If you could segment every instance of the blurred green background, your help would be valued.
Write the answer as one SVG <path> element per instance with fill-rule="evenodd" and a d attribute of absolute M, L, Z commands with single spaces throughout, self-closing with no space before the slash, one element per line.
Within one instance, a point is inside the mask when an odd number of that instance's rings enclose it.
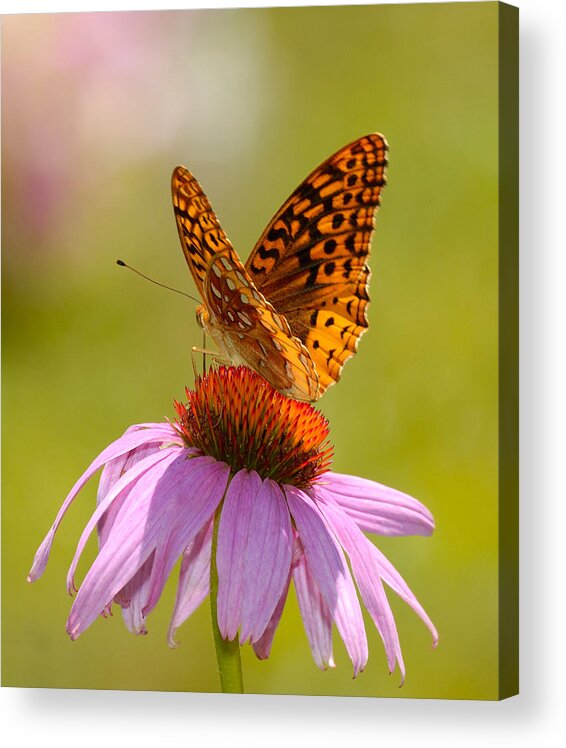
<path fill-rule="evenodd" d="M 216 691 L 218 687 L 207 603 L 178 631 L 179 649 L 169 650 L 165 636 L 174 598 L 176 571 L 150 620 L 148 637 L 129 635 L 117 607 L 111 619 L 98 621 L 74 643 L 63 630 L 71 601 L 65 590 L 65 573 L 95 499 L 95 481 L 83 492 L 61 526 L 45 576 L 33 586 L 25 582 L 33 556 L 66 493 L 92 458 L 130 424 L 172 416 L 172 402 L 192 380 L 189 347 L 201 341 L 191 302 L 146 284 L 113 264 L 119 256 L 159 279 L 195 293 L 178 241 L 168 186 L 173 166 L 182 162 L 198 176 L 236 249 L 245 258 L 272 214 L 314 166 L 354 138 L 377 129 L 390 140 L 390 169 L 372 252 L 370 328 L 338 386 L 330 389 L 319 405 L 331 421 L 336 470 L 366 476 L 414 495 L 433 511 L 438 528 L 432 538 L 374 538 L 418 596 L 440 631 L 440 646 L 433 652 L 428 632 L 413 613 L 391 593 L 408 673 L 404 687 L 388 672 L 381 642 L 368 616 L 369 666 L 355 681 L 341 641 L 335 637 L 336 670 L 321 672 L 314 666 L 292 592 L 268 661 L 258 662 L 248 646 L 242 652 L 248 692 L 442 698 L 496 698 L 497 689 L 497 3 L 7 16 L 2 23 L 3 465 L 3 685 L 12 686 Z M 83 575 L 96 549 L 92 542 L 79 570 Z"/>

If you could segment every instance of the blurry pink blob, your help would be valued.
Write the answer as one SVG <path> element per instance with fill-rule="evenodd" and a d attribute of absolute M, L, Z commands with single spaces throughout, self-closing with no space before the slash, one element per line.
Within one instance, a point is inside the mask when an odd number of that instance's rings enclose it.
<path fill-rule="evenodd" d="M 27 236 L 26 248 L 32 249 L 34 241 L 47 239 L 73 207 L 74 201 L 94 187 L 109 180 L 130 161 L 150 158 L 166 146 L 174 124 L 163 119 L 160 105 L 168 58 L 165 52 L 175 14 L 149 13 L 86 13 L 6 18 L 3 34 L 4 151 L 5 217 L 9 233 L 14 230 Z"/>

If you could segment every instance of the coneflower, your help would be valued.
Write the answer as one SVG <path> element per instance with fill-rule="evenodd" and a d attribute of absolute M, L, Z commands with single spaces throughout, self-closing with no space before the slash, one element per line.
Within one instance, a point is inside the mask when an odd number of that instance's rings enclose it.
<path fill-rule="evenodd" d="M 220 367 L 197 380 L 194 390 L 186 390 L 186 402 L 175 404 L 177 419 L 171 423 L 149 423 L 132 426 L 96 458 L 71 490 L 36 555 L 28 580 L 35 581 L 44 571 L 56 531 L 65 512 L 89 478 L 103 467 L 95 510 L 80 539 L 66 582 L 70 593 L 75 593 L 75 568 L 91 532 L 97 528 L 100 550 L 79 588 L 67 621 L 67 631 L 74 640 L 100 615 L 107 615 L 113 602 L 121 606 L 126 626 L 135 633 L 146 633 L 146 618 L 156 604 L 174 564 L 182 557 L 178 591 L 169 631 L 169 643 L 174 646 L 175 631 L 211 592 L 213 622 L 223 690 L 241 690 L 241 677 L 230 672 L 225 660 L 239 654 L 238 645 L 249 641 L 259 659 L 268 657 L 292 580 L 315 663 L 322 669 L 333 665 L 331 626 L 336 625 L 357 675 L 367 663 L 368 649 L 358 592 L 383 640 L 390 672 L 398 663 L 403 681 L 405 672 L 397 630 L 383 581 L 411 606 L 430 629 L 435 645 L 438 637 L 432 622 L 395 568 L 363 533 L 386 535 L 431 534 L 434 524 L 431 513 L 418 500 L 375 482 L 329 471 L 332 455 L 327 420 L 310 405 L 292 400 L 275 391 L 263 378 L 245 367 Z"/>

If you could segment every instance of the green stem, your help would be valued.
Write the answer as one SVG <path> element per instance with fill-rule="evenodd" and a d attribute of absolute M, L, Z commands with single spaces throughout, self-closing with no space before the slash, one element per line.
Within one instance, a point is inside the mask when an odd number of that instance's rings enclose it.
<path fill-rule="evenodd" d="M 217 604 L 218 590 L 218 576 L 216 560 L 216 555 L 218 539 L 218 530 L 222 504 L 217 511 L 214 519 L 212 545 L 210 577 L 210 594 L 212 627 L 222 693 L 244 693 L 239 641 L 238 636 L 232 641 L 223 639 L 218 626 Z"/>

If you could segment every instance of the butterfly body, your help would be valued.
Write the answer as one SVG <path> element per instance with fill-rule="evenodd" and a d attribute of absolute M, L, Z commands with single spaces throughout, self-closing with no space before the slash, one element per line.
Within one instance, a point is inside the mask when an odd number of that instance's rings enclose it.
<path fill-rule="evenodd" d="M 385 183 L 387 145 L 382 135 L 372 134 L 359 139 L 327 159 L 296 189 L 270 222 L 244 265 L 231 245 L 198 182 L 184 167 L 176 167 L 172 181 L 173 202 L 182 249 L 204 303 L 197 309 L 197 316 L 224 356 L 235 364 L 244 364 L 254 369 L 282 393 L 300 400 L 313 401 L 318 399 L 328 387 L 339 379 L 344 363 L 356 352 L 359 339 L 368 327 L 367 310 L 370 272 L 367 262 L 381 190 Z"/>

